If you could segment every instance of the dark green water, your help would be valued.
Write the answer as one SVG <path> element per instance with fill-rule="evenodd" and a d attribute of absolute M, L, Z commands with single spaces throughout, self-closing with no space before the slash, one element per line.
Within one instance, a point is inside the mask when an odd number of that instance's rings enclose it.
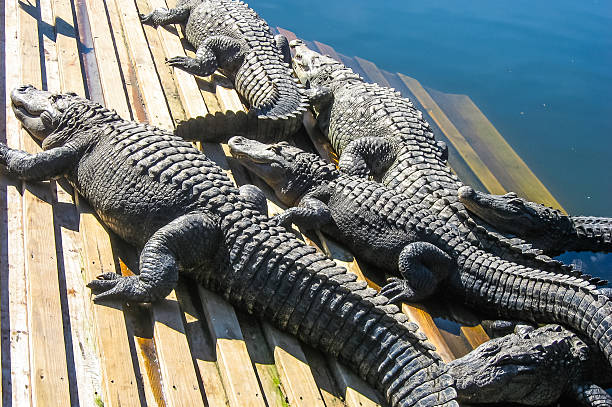
<path fill-rule="evenodd" d="M 612 2 L 605 0 L 541 0 L 536 2 L 524 0 L 473 0 L 461 2 L 454 0 L 408 1 L 291 1 L 262 1 L 249 3 L 272 25 L 289 29 L 302 38 L 327 43 L 343 54 L 369 59 L 385 70 L 404 73 L 417 79 L 425 86 L 445 92 L 468 94 L 569 213 L 612 217 Z M 570 253 L 561 257 L 565 262 L 579 261 L 588 272 L 612 279 L 612 255 Z"/>

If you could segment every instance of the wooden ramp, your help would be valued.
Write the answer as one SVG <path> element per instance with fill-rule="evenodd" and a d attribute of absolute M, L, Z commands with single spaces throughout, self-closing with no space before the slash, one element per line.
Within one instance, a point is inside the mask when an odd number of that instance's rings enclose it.
<path fill-rule="evenodd" d="M 169 298 L 151 305 L 93 305 L 86 283 L 102 272 L 115 271 L 128 274 L 138 265 L 135 251 L 107 232 L 84 202 L 62 181 L 25 184 L 0 175 L 0 279 L 2 390 L 2 406 L 328 406 L 381 406 L 380 396 L 343 366 L 272 327 L 238 311 L 211 292 L 183 280 Z M 245 108 L 225 77 L 196 78 L 166 66 L 165 58 L 190 52 L 175 27 L 157 29 L 140 24 L 138 15 L 159 7 L 173 7 L 175 0 L 6 0 L 1 7 L 2 80 L 3 103 L 0 121 L 8 145 L 34 152 L 40 149 L 20 127 L 11 110 L 7 91 L 23 83 L 55 91 L 73 91 L 102 103 L 128 118 L 171 129 L 177 121 L 210 112 Z M 439 127 L 451 141 L 455 170 L 474 184 L 515 189 L 500 172 L 496 150 L 472 145 L 473 139 L 457 137 L 466 129 L 500 138 L 474 105 L 465 113 L 467 105 L 432 96 L 405 77 L 382 72 L 366 60 L 349 60 L 363 75 L 382 84 L 399 80 L 406 85 L 400 91 L 414 94 Z M 488 338 L 480 327 L 459 327 L 431 317 L 423 308 L 404 306 L 405 312 L 418 323 L 447 361 L 459 356 Z M 254 181 L 239 165 L 226 157 L 224 145 L 202 144 L 202 151 L 229 172 L 239 185 Z M 303 239 L 320 248 L 363 278 L 362 270 L 349 252 L 320 235 Z M 445 117 L 440 106 L 453 110 Z M 271 213 L 281 210 L 271 201 Z M 469 118 L 457 123 L 456 115 Z M 449 123 L 457 128 L 447 134 Z M 489 168 L 485 176 L 477 170 Z"/>

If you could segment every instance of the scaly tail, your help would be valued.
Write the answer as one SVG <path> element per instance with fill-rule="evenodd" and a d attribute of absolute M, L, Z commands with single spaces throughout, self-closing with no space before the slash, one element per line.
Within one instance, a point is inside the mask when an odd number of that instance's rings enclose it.
<path fill-rule="evenodd" d="M 566 274 L 561 270 L 557 273 L 535 269 L 506 261 L 467 244 L 462 248 L 455 248 L 461 253 L 458 260 L 460 272 L 449 282 L 463 294 L 465 302 L 480 308 L 488 309 L 501 317 L 544 323 L 553 322 L 563 324 L 578 330 L 590 338 L 601 350 L 612 367 L 612 304 L 609 298 L 598 291 L 596 286 L 587 279 Z"/>
<path fill-rule="evenodd" d="M 226 273 L 216 270 L 203 278 L 203 284 L 223 293 L 226 299 L 255 315 L 296 336 L 305 342 L 337 358 L 382 392 L 393 407 L 426 406 L 457 406 L 453 379 L 447 373 L 434 348 L 398 308 L 363 282 L 356 281 L 356 276 L 316 251 L 313 247 L 305 245 L 284 229 L 265 222 L 251 224 L 237 213 L 224 218 L 229 222 L 235 218 L 237 223 L 224 225 L 226 240 L 230 250 L 231 266 Z"/>

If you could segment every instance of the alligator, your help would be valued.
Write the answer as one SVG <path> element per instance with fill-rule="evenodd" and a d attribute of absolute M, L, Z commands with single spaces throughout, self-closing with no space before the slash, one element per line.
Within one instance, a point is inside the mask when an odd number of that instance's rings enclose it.
<path fill-rule="evenodd" d="M 101 220 L 117 235 L 141 250 L 138 274 L 124 277 L 109 271 L 88 284 L 98 302 L 110 299 L 133 302 L 151 302 L 164 298 L 176 285 L 180 271 L 223 297 L 233 305 L 265 320 L 343 362 L 382 393 L 391 406 L 458 406 L 452 378 L 447 374 L 436 350 L 398 308 L 356 276 L 301 241 L 262 212 L 261 200 L 249 193 L 241 194 L 223 170 L 192 145 L 168 131 L 122 119 L 113 111 L 74 94 L 56 94 L 24 86 L 11 91 L 13 111 L 28 132 L 42 143 L 43 152 L 31 154 L 0 144 L 0 162 L 10 174 L 27 181 L 64 177 L 90 203 Z"/>
<path fill-rule="evenodd" d="M 556 209 L 525 200 L 513 192 L 502 195 L 494 195 L 477 191 L 468 186 L 462 186 L 458 191 L 459 201 L 471 212 L 503 232 L 518 236 L 523 239 L 530 241 L 550 254 L 561 254 L 561 248 L 565 251 L 589 251 L 612 252 L 612 218 L 585 216 L 569 216 Z"/>
<path fill-rule="evenodd" d="M 308 85 L 313 110 L 319 127 L 339 156 L 339 168 L 347 173 L 375 179 L 422 202 L 434 214 L 445 217 L 463 231 L 474 244 L 495 252 L 500 257 L 532 267 L 553 270 L 563 266 L 549 257 L 577 247 L 608 251 L 612 251 L 612 220 L 605 218 L 584 218 L 564 217 L 538 218 L 538 213 L 534 212 L 538 226 L 545 227 L 539 239 L 519 228 L 519 222 L 515 222 L 509 236 L 497 220 L 490 216 L 483 221 L 468 210 L 475 207 L 475 194 L 467 193 L 465 186 L 447 165 L 448 150 L 444 142 L 435 140 L 431 127 L 411 101 L 392 89 L 366 82 L 357 74 L 338 61 L 309 49 L 301 40 L 294 40 L 289 44 L 295 51 L 293 62 L 294 71 L 301 82 Z M 588 228 L 588 233 L 580 232 L 583 225 Z M 563 234 L 555 235 L 558 229 L 565 229 Z M 488 212 L 497 212 L 491 204 Z M 487 207 L 480 199 L 480 208 Z M 529 240 L 521 239 L 524 234 Z M 479 193 L 478 198 L 487 194 Z"/>
<path fill-rule="evenodd" d="M 292 75 L 290 66 L 291 56 L 287 39 L 281 35 L 274 36 L 267 23 L 242 1 L 228 0 L 180 0 L 174 9 L 159 8 L 146 15 L 141 15 L 141 22 L 155 26 L 179 23 L 183 25 L 186 38 L 197 51 L 195 58 L 180 56 L 169 58 L 167 64 L 195 75 L 210 76 L 218 69 L 233 82 L 237 91 L 248 103 L 251 108 L 239 131 L 233 129 L 234 134 L 240 134 L 263 140 L 284 140 L 300 128 L 308 103 L 303 87 Z M 188 126 L 191 137 L 198 137 L 199 130 L 207 135 L 207 141 L 220 141 L 225 134 L 221 133 L 215 136 L 209 123 L 216 118 L 212 115 L 206 115 Z M 232 120 L 222 120 L 226 123 Z"/>
<path fill-rule="evenodd" d="M 540 328 L 520 329 L 515 333 L 488 341 L 466 355 L 447 364 L 449 373 L 455 378 L 459 402 L 473 404 L 511 403 L 533 406 L 553 406 L 562 395 L 571 398 L 583 406 L 599 407 L 612 406 L 612 397 L 599 385 L 608 386 L 612 383 L 612 371 L 606 365 L 600 353 L 574 333 L 558 325 L 547 325 Z"/>
<path fill-rule="evenodd" d="M 419 196 L 411 197 L 376 181 L 344 173 L 315 154 L 306 152 L 285 142 L 268 145 L 241 137 L 234 137 L 229 140 L 230 153 L 243 165 L 273 188 L 278 198 L 290 208 L 275 217 L 279 225 L 287 226 L 292 223 L 306 229 L 320 229 L 344 243 L 361 258 L 376 268 L 402 277 L 394 277 L 381 289 L 381 293 L 393 302 L 401 301 L 414 302 L 431 297 L 434 292 L 442 293 L 453 301 L 460 301 L 478 311 L 501 318 L 539 323 L 560 323 L 576 329 L 595 343 L 612 365 L 612 304 L 607 291 L 598 287 L 599 280 L 581 274 L 578 270 L 559 267 L 551 271 L 530 267 L 504 259 L 470 242 L 465 232 L 448 220 L 448 212 L 434 212 Z"/>

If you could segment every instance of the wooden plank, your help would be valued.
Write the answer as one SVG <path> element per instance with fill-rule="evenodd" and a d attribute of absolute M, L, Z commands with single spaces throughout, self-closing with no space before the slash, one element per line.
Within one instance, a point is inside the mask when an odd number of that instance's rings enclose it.
<path fill-rule="evenodd" d="M 489 191 L 495 194 L 502 194 L 506 191 L 491 171 L 483 162 L 468 142 L 417 80 L 398 73 L 398 75 L 427 111 L 454 146 L 470 167 Z"/>
<path fill-rule="evenodd" d="M 238 312 L 237 315 L 240 326 L 248 352 L 250 358 L 255 368 L 260 385 L 264 393 L 266 400 L 267 406 L 283 406 L 287 404 L 287 398 L 277 369 L 274 362 L 274 357 L 267 343 L 263 332 L 259 320 L 253 316 Z"/>
<path fill-rule="evenodd" d="M 37 184 L 24 184 L 23 198 L 24 222 L 24 241 L 26 256 L 26 274 L 28 281 L 27 297 L 30 350 L 32 401 L 33 405 L 46 405 L 53 403 L 68 405 L 70 401 L 70 395 L 63 328 L 56 255 L 55 248 L 50 242 L 55 242 L 52 206 L 54 195 L 48 182 Z M 40 49 L 37 34 L 41 10 L 31 3 L 22 3 L 19 12 L 19 21 L 22 69 L 22 80 L 38 87 L 42 86 Z M 22 130 L 22 145 L 26 151 L 33 153 L 41 150 L 26 132 Z"/>
<path fill-rule="evenodd" d="M 274 349 L 274 358 L 286 393 L 291 406 L 316 407 L 325 407 L 324 403 L 304 354 L 298 342 L 294 338 L 265 322 L 263 322 L 264 332 L 269 345 Z"/>
<path fill-rule="evenodd" d="M 490 170 L 494 173 L 506 190 L 514 191 L 528 199 L 562 210 L 560 203 L 556 200 L 548 190 L 487 118 L 468 96 L 462 95 L 445 94 L 437 91 L 428 91 L 432 97 L 445 112 L 454 125 L 464 134 L 467 140 Z"/>
<path fill-rule="evenodd" d="M 341 62 L 341 58 L 340 57 L 332 47 L 326 44 L 317 41 L 313 41 L 319 50 L 321 54 L 327 55 L 333 58 L 339 62 Z"/>
<path fill-rule="evenodd" d="M 379 397 L 372 387 L 340 363 L 336 362 L 337 363 L 329 363 L 337 383 L 345 391 L 344 396 L 346 405 L 350 407 L 379 407 L 383 405 Z"/>
<path fill-rule="evenodd" d="M 147 109 L 149 122 L 153 125 L 163 128 L 172 129 L 173 125 L 172 119 L 166 104 L 166 100 L 158 78 L 144 33 L 143 28 L 138 16 L 138 12 L 133 2 L 128 0 L 110 0 L 106 3 L 109 8 L 114 8 L 113 12 L 119 15 L 125 38 L 129 55 L 132 63 L 135 68 L 134 71 L 137 78 L 140 91 L 145 105 Z"/>
<path fill-rule="evenodd" d="M 196 361 L 198 368 L 203 389 L 206 396 L 206 402 L 208 407 L 224 407 L 228 405 L 228 401 L 218 367 L 217 366 L 215 352 L 212 338 L 206 329 L 206 323 L 203 317 L 198 310 L 191 295 L 187 294 L 188 288 L 184 281 L 180 281 L 177 289 L 177 294 L 180 304 L 185 316 L 186 323 L 185 327 L 191 351 Z"/>
<path fill-rule="evenodd" d="M 90 295 L 82 280 L 80 254 L 83 250 L 78 230 L 79 216 L 69 192 L 60 187 L 55 190 L 57 200 L 53 206 L 53 220 L 60 281 L 60 299 L 62 303 L 64 328 L 66 332 L 68 375 L 70 383 L 70 396 L 73 404 L 85 405 L 95 403 L 102 393 L 99 358 L 94 345 L 95 335 L 91 322 L 91 315 L 87 311 Z M 43 37 L 46 80 L 47 89 L 56 93 L 68 89 L 84 95 L 84 88 L 80 68 L 76 39 L 64 36 L 76 34 L 70 7 L 66 8 L 66 2 L 59 4 L 44 0 L 39 2 L 43 25 L 48 27 L 51 32 Z M 53 30 L 57 33 L 56 40 L 52 42 Z M 71 187 L 67 186 L 68 190 L 72 191 Z"/>
<path fill-rule="evenodd" d="M 199 290 L 203 308 L 212 338 L 216 343 L 217 361 L 230 406 L 240 407 L 245 406 L 265 406 L 264 398 L 254 373 L 250 367 L 251 363 L 241 330 L 235 312 L 231 306 L 216 294 L 209 291 L 200 286 Z"/>
<path fill-rule="evenodd" d="M 102 89 L 105 104 L 108 108 L 115 109 L 120 116 L 127 119 L 131 118 L 131 113 L 124 91 L 118 89 L 124 81 L 119 68 L 119 61 L 117 57 L 110 25 L 106 15 L 106 8 L 103 0 L 86 0 L 87 13 L 91 18 L 89 19 L 96 55 L 100 56 L 96 58 L 98 71 Z"/>
<path fill-rule="evenodd" d="M 361 68 L 367 75 L 371 81 L 376 83 L 381 86 L 391 88 L 390 84 L 375 64 L 370 61 L 360 58 L 356 56 L 355 59 Z"/>
<path fill-rule="evenodd" d="M 11 177 L 0 175 L 0 191 L 3 196 L 2 209 L 2 245 L 0 261 L 0 279 L 2 322 L 2 378 L 3 386 L 2 405 L 27 406 L 31 404 L 29 334 L 26 303 L 27 291 L 27 282 L 25 272 L 25 256 L 23 234 L 23 219 L 21 189 L 21 182 Z M 4 2 L 4 36 L 3 40 L 5 53 L 0 58 L 5 59 L 8 54 L 12 56 L 11 62 L 5 60 L 5 82 L 7 92 L 21 84 L 21 65 L 18 17 L 18 3 L 14 1 Z M 0 97 L 5 97 L 6 143 L 13 148 L 21 148 L 21 140 L 22 134 L 19 123 L 12 111 L 9 92 Z"/>
<path fill-rule="evenodd" d="M 181 103 L 173 73 L 174 68 L 170 67 L 166 62 L 163 43 L 160 37 L 158 30 L 166 30 L 165 27 L 156 28 L 150 25 L 141 25 L 143 29 L 155 69 L 158 75 L 167 105 L 170 113 L 175 123 L 186 120 L 186 115 Z M 135 0 L 136 6 L 140 14 L 148 14 L 152 9 L 148 0 Z"/>
<path fill-rule="evenodd" d="M 140 396 L 138 392 L 136 375 L 131 361 L 130 342 L 122 309 L 123 305 L 117 301 L 110 302 L 103 306 L 90 303 L 93 325 L 96 329 L 97 348 L 100 354 L 104 391 L 102 399 L 105 406 L 136 406 L 141 404 Z M 108 272 L 117 272 L 118 268 L 113 255 L 109 234 L 98 221 L 88 204 L 77 195 L 75 196 L 80 216 L 80 227 L 83 243 L 84 281 L 88 282 L 96 278 L 100 274 Z"/>

